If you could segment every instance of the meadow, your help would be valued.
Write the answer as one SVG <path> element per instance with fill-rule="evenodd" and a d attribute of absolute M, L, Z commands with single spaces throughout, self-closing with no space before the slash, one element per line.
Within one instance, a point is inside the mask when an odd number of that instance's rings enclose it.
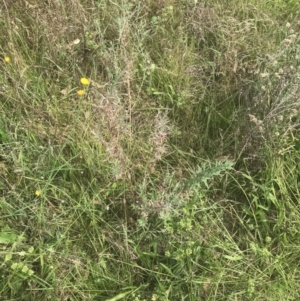
<path fill-rule="evenodd" d="M 300 160 L 299 120 L 300 70 L 300 0 L 143 0 L 0 0 L 0 9 L 0 301 L 118 301 L 284 301 L 300 300 L 300 188 L 299 184 Z"/>

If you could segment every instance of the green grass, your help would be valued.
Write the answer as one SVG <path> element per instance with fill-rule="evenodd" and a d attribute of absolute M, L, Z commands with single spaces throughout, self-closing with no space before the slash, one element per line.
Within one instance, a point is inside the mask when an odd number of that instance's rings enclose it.
<path fill-rule="evenodd" d="M 54 300 L 77 301 L 85 300 L 106 301 L 128 300 L 141 301 L 223 301 L 243 300 L 256 301 L 298 300 L 300 296 L 298 262 L 300 258 L 299 163 L 300 159 L 298 98 L 299 92 L 299 1 L 218 1 L 136 1 L 122 0 L 25 1 L 2 1 L 0 81 L 0 193 L 0 299 L 26 301 Z M 89 79 L 90 85 L 80 84 L 83 77 Z M 78 90 L 84 90 L 84 95 L 78 95 Z"/>

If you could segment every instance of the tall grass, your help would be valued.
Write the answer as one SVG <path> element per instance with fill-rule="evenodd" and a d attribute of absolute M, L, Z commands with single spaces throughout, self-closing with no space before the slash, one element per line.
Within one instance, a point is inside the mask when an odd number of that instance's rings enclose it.
<path fill-rule="evenodd" d="M 300 294 L 298 265 L 299 257 L 299 160 L 298 83 L 299 73 L 298 0 L 288 1 L 151 1 L 83 1 L 3 1 L 0 5 L 3 16 L 0 28 L 1 53 L 0 128 L 0 276 L 0 300 L 104 300 L 108 301 L 125 300 L 145 301 L 166 300 L 297 300 Z"/>

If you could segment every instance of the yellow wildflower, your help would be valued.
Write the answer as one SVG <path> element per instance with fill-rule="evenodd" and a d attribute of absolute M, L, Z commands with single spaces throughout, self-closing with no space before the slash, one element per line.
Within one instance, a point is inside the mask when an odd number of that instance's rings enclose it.
<path fill-rule="evenodd" d="M 80 79 L 81 84 L 84 85 L 89 85 L 90 83 L 89 79 L 83 77 L 83 78 Z"/>
<path fill-rule="evenodd" d="M 78 90 L 77 93 L 79 96 L 83 96 L 85 93 L 85 91 L 83 90 Z"/>
<path fill-rule="evenodd" d="M 36 190 L 35 193 L 36 196 L 40 196 L 41 192 L 40 190 Z"/>
<path fill-rule="evenodd" d="M 7 64 L 8 63 L 10 62 L 10 57 L 6 56 L 5 55 L 4 60 Z"/>
<path fill-rule="evenodd" d="M 154 301 L 158 300 L 158 295 L 157 294 L 153 294 L 151 300 Z"/>

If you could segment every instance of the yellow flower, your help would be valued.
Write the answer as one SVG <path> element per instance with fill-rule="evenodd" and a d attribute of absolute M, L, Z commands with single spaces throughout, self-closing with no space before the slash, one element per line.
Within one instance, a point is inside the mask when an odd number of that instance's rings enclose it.
<path fill-rule="evenodd" d="M 6 56 L 5 55 L 4 60 L 7 64 L 8 63 L 10 62 L 10 57 Z"/>
<path fill-rule="evenodd" d="M 40 190 L 36 190 L 35 193 L 36 196 L 40 196 L 41 192 Z"/>
<path fill-rule="evenodd" d="M 81 84 L 85 85 L 89 85 L 90 83 L 89 79 L 83 77 L 83 78 L 80 79 Z"/>
<path fill-rule="evenodd" d="M 153 294 L 151 300 L 154 301 L 158 300 L 158 295 L 157 294 Z"/>
<path fill-rule="evenodd" d="M 83 96 L 85 93 L 85 91 L 83 90 L 78 90 L 77 93 L 79 96 Z"/>

